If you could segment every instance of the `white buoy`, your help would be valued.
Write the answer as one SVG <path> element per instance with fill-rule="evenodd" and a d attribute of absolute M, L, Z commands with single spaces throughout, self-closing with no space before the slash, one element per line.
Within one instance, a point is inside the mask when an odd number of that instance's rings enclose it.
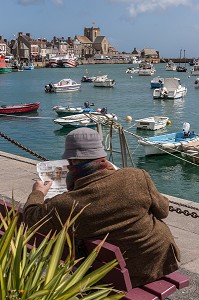
<path fill-rule="evenodd" d="M 132 117 L 131 116 L 127 116 L 126 119 L 127 122 L 131 122 L 132 121 Z"/>

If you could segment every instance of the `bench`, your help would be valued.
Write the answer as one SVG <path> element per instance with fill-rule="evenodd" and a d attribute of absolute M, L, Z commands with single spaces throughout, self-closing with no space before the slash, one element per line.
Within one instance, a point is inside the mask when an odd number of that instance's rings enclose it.
<path fill-rule="evenodd" d="M 171 273 L 160 279 L 148 284 L 142 286 L 138 288 L 132 288 L 131 280 L 129 274 L 125 261 L 119 247 L 106 242 L 105 241 L 93 266 L 94 269 L 99 267 L 103 264 L 108 262 L 116 258 L 119 262 L 118 266 L 109 272 L 103 279 L 103 283 L 112 283 L 114 287 L 127 293 L 123 299 L 130 300 L 163 300 L 174 293 L 177 289 L 181 289 L 189 285 L 189 277 L 183 274 L 178 271 Z M 85 240 L 84 243 L 89 254 L 102 240 Z"/>
<path fill-rule="evenodd" d="M 126 293 L 123 299 L 130 300 L 163 300 L 174 293 L 177 289 L 181 289 L 189 285 L 189 277 L 177 271 L 165 276 L 162 278 L 151 283 L 144 285 L 140 287 L 132 288 L 132 284 L 128 270 L 126 267 L 126 263 L 124 258 L 118 246 L 113 245 L 105 241 L 104 243 L 97 257 L 97 258 L 93 264 L 92 269 L 96 269 L 108 262 L 116 258 L 118 261 L 118 265 L 107 274 L 103 279 L 103 283 L 112 284 L 114 288 L 126 292 Z M 88 255 L 102 240 L 83 240 L 84 246 Z M 0 199 L 0 211 L 3 216 L 5 216 L 5 205 L 4 201 Z M 37 245 L 41 242 L 44 236 L 38 232 L 36 235 Z M 23 220 L 22 210 L 20 210 L 19 223 Z M 12 207 L 10 203 L 6 203 L 7 209 L 11 209 Z M 29 247 L 31 250 L 33 239 L 28 243 L 30 243 Z M 68 249 L 64 249 L 63 255 L 65 256 Z M 0 236 L 3 236 L 3 231 L 1 229 Z"/>

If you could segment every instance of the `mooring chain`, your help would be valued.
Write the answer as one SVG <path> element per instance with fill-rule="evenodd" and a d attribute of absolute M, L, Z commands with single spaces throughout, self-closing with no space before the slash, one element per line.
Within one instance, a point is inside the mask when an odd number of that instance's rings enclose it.
<path fill-rule="evenodd" d="M 199 216 L 199 214 L 196 212 L 195 211 L 191 212 L 188 210 L 187 209 L 183 210 L 182 209 L 178 207 L 176 208 L 172 206 L 169 206 L 169 211 L 174 212 L 174 211 L 179 214 L 184 214 L 186 216 L 190 216 L 194 218 L 198 218 Z M 191 209 L 193 209 L 199 211 L 199 208 L 194 207 L 189 205 L 184 204 L 175 202 L 173 201 L 169 201 L 172 203 L 176 205 L 185 207 Z"/>
<path fill-rule="evenodd" d="M 0 136 L 4 138 L 14 144 L 21 148 L 27 152 L 28 152 L 34 156 L 42 160 L 47 161 L 48 161 L 48 159 L 42 156 L 28 148 L 24 146 L 16 141 L 12 139 L 6 135 L 4 133 L 0 132 Z"/>

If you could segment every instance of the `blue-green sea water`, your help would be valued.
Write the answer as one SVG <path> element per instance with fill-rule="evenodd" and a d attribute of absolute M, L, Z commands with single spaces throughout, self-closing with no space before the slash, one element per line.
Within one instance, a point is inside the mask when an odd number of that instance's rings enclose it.
<path fill-rule="evenodd" d="M 136 167 L 144 169 L 148 171 L 159 191 L 163 193 L 193 201 L 199 202 L 199 166 L 195 166 L 181 160 L 181 156 L 177 156 L 165 155 L 146 157 L 142 146 L 137 144 L 137 140 L 131 133 L 145 136 L 149 136 L 171 132 L 181 131 L 184 122 L 190 122 L 192 131 L 199 133 L 199 124 L 198 120 L 199 108 L 199 89 L 194 88 L 195 76 L 190 76 L 190 72 L 182 73 L 165 71 L 165 64 L 159 64 L 154 66 L 157 70 L 154 76 L 148 76 L 144 77 L 136 74 L 125 74 L 126 68 L 133 65 L 82 65 L 75 68 L 59 68 L 53 69 L 49 68 L 37 69 L 30 71 L 16 72 L 0 75 L 0 105 L 8 104 L 36 102 L 40 101 L 40 107 L 37 113 L 31 114 L 24 116 L 10 117 L 0 116 L 0 131 L 12 139 L 50 160 L 61 159 L 64 147 L 64 137 L 68 133 L 68 129 L 64 129 L 52 121 L 58 116 L 51 108 L 56 105 L 65 105 L 82 106 L 85 101 L 93 102 L 96 108 L 107 107 L 108 111 L 115 113 L 118 117 L 118 122 L 121 123 L 126 132 L 126 136 L 131 154 Z M 79 82 L 86 71 L 91 76 L 107 74 L 111 78 L 116 80 L 116 86 L 113 88 L 100 88 L 94 87 L 92 83 L 82 83 L 80 91 L 56 94 L 51 94 L 45 93 L 44 88 L 45 84 L 52 82 L 57 82 L 64 78 L 71 78 Z M 188 91 L 185 98 L 176 100 L 154 100 L 152 96 L 152 91 L 150 87 L 150 81 L 155 76 L 166 77 L 177 77 L 181 79 L 181 83 L 187 87 Z M 138 130 L 134 127 L 135 119 L 146 117 L 157 115 L 168 116 L 171 122 L 171 125 L 155 132 Z M 0 136 L 0 150 L 14 154 L 34 159 L 36 158 Z M 113 140 L 113 150 L 120 150 L 118 135 L 114 131 Z M 120 168 L 122 165 L 121 156 L 117 153 L 113 154 L 114 161 Z M 132 116 L 132 123 L 126 123 L 126 116 Z"/>

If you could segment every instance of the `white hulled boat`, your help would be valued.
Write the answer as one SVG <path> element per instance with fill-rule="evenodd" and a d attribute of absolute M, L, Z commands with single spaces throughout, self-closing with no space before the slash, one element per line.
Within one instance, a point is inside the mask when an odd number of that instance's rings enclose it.
<path fill-rule="evenodd" d="M 170 133 L 162 135 L 157 135 L 152 137 L 146 138 L 140 138 L 138 141 L 139 145 L 140 144 L 144 147 L 145 155 L 150 155 L 165 154 L 170 153 L 179 152 L 183 151 L 183 147 L 191 142 L 195 141 L 199 141 L 199 135 L 194 133 L 189 132 L 190 126 L 191 125 L 187 122 L 183 124 L 183 131 L 179 132 Z"/>
<path fill-rule="evenodd" d="M 45 86 L 45 92 L 53 93 L 62 92 L 76 91 L 80 89 L 81 85 L 81 84 L 76 82 L 73 80 L 69 78 L 65 79 L 60 80 L 58 83 L 50 83 L 46 85 Z"/>
<path fill-rule="evenodd" d="M 97 87 L 114 87 L 116 83 L 115 80 L 111 79 L 109 79 L 107 75 L 103 75 L 99 76 L 96 76 L 96 77 L 93 81 L 94 86 Z"/>
<path fill-rule="evenodd" d="M 139 67 L 138 75 L 141 76 L 150 76 L 154 74 L 156 70 L 155 69 L 153 66 L 153 64 L 146 62 L 144 62 L 140 64 Z"/>
<path fill-rule="evenodd" d="M 179 78 L 165 78 L 163 87 L 159 88 L 156 88 L 153 92 L 153 98 L 156 99 L 176 99 L 181 98 L 185 96 L 187 92 L 187 88 L 186 87 L 181 85 L 180 80 Z"/>

